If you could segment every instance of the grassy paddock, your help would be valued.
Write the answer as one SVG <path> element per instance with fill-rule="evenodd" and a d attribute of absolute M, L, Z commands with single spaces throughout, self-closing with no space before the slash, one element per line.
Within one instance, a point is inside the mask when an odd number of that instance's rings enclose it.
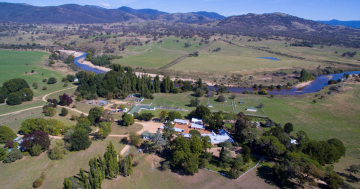
<path fill-rule="evenodd" d="M 125 57 L 114 61 L 114 63 L 136 67 L 143 67 L 158 68 L 165 65 L 178 58 L 189 53 L 194 51 L 200 47 L 198 43 L 190 43 L 193 45 L 188 48 L 184 48 L 184 44 L 191 41 L 191 39 L 182 39 L 173 37 L 162 39 L 164 43 L 158 43 L 152 42 L 154 43 L 145 44 L 142 46 L 132 46 L 123 52 L 117 53 Z M 179 40 L 179 42 L 174 42 L 174 40 Z"/>
<path fill-rule="evenodd" d="M 311 100 L 316 99 L 313 94 L 309 94 L 302 97 L 276 97 L 272 99 L 265 97 L 259 97 L 259 102 L 264 104 L 264 109 L 270 119 L 283 125 L 288 122 L 294 123 L 294 133 L 297 131 L 302 130 L 308 133 L 310 139 L 321 140 L 326 140 L 332 138 L 337 138 L 342 140 L 347 150 L 345 154 L 360 157 L 360 152 L 358 145 L 360 142 L 359 136 L 360 130 L 359 124 L 360 118 L 360 108 L 358 105 L 360 102 L 360 85 L 350 85 L 351 91 L 346 92 L 339 94 L 334 93 L 330 96 L 326 94 L 324 99 L 318 100 L 318 102 L 314 104 Z M 326 93 L 326 89 L 318 93 L 320 94 Z"/>
<path fill-rule="evenodd" d="M 22 78 L 26 80 L 31 87 L 33 82 L 37 82 L 39 86 L 38 90 L 34 90 L 34 96 L 38 96 L 58 90 L 62 89 L 63 84 L 60 79 L 66 75 L 41 67 L 45 62 L 49 55 L 48 53 L 35 51 L 20 51 L 4 50 L 0 50 L 0 58 L 1 56 L 0 65 L 0 86 L 5 81 L 14 78 Z M 44 78 L 49 79 L 47 78 L 54 77 L 58 80 L 58 84 L 49 85 L 41 82 Z M 41 90 L 44 85 L 48 88 L 45 92 Z M 36 71 L 32 74 L 30 73 L 32 70 Z M 29 74 L 25 74 L 26 71 Z"/>
<path fill-rule="evenodd" d="M 72 176 L 78 174 L 80 167 L 87 171 L 89 168 L 88 163 L 90 159 L 99 155 L 103 155 L 106 149 L 107 144 L 112 141 L 116 150 L 116 151 L 120 152 L 124 145 L 119 143 L 119 139 L 115 138 L 108 138 L 108 139 L 96 141 L 93 141 L 92 145 L 87 149 L 83 151 L 75 152 L 69 152 L 62 160 L 54 161 L 49 159 L 46 153 L 42 153 L 39 157 L 30 157 L 32 156 L 24 157 L 23 159 L 10 164 L 6 164 L 0 163 L 0 168 L 1 170 L 0 175 L 2 179 L 0 181 L 2 188 L 10 189 L 13 188 L 32 188 L 32 183 L 40 176 L 42 172 L 46 170 L 46 176 L 42 186 L 42 188 L 49 188 L 49 189 L 62 187 L 62 185 L 64 178 Z"/>
<path fill-rule="evenodd" d="M 254 70 L 261 70 L 278 68 L 304 66 L 314 65 L 318 66 L 320 63 L 317 62 L 305 61 L 284 57 L 257 50 L 237 47 L 238 46 L 231 45 L 221 41 L 217 41 L 211 45 L 207 48 L 200 51 L 198 57 L 193 57 L 187 58 L 176 64 L 169 69 L 182 70 L 187 70 L 190 68 L 195 71 L 223 72 L 235 71 Z M 259 57 L 272 57 L 280 59 L 282 61 L 275 61 L 266 59 L 256 58 Z M 218 52 L 211 52 L 218 47 L 222 49 Z"/>
<path fill-rule="evenodd" d="M 135 123 L 135 124 L 128 126 L 124 126 L 120 125 L 120 122 L 113 122 L 111 126 L 111 133 L 109 134 L 114 135 L 126 135 L 131 133 L 132 132 L 136 132 L 142 129 L 143 127 L 142 125 L 138 124 Z"/>

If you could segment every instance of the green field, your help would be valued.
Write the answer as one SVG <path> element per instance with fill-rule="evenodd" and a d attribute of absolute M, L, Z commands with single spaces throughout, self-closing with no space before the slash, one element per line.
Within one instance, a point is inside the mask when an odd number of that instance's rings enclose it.
<path fill-rule="evenodd" d="M 231 45 L 221 41 L 217 41 L 211 45 L 207 48 L 200 51 L 198 57 L 190 57 L 185 59 L 173 66 L 168 69 L 183 70 L 199 71 L 218 72 L 226 72 L 230 71 L 235 72 L 235 71 L 254 70 L 261 71 L 259 70 L 272 69 L 289 68 L 301 66 L 318 66 L 320 63 L 317 62 L 305 61 L 284 57 L 257 50 L 237 47 L 238 46 Z M 275 61 L 266 59 L 256 58 L 259 57 L 274 57 L 279 59 L 282 61 Z M 222 49 L 216 53 L 211 51 L 218 47 Z"/>
<path fill-rule="evenodd" d="M 45 61 L 48 57 L 48 53 L 35 51 L 20 51 L 4 50 L 0 50 L 0 85 L 7 80 L 14 78 L 22 78 L 26 80 L 34 93 L 34 97 L 33 101 L 24 103 L 20 105 L 13 106 L 3 105 L 0 106 L 0 114 L 3 114 L 20 110 L 37 106 L 40 106 L 46 104 L 41 100 L 41 96 L 60 90 L 76 86 L 70 83 L 68 87 L 63 87 L 64 83 L 60 81 L 65 75 L 61 73 L 53 71 L 52 70 L 43 68 L 42 65 L 44 65 Z M 41 81 L 50 77 L 55 77 L 59 81 L 55 84 L 47 84 Z M 32 84 L 37 81 L 39 88 L 37 89 L 33 89 Z M 49 96 L 54 97 L 58 96 L 58 92 L 55 94 Z M 47 86 L 47 90 L 42 90 L 43 86 Z M 31 70 L 35 70 L 33 74 L 31 74 Z"/>
<path fill-rule="evenodd" d="M 182 39 L 173 37 L 162 39 L 163 43 L 152 42 L 148 44 L 144 44 L 143 46 L 132 46 L 124 51 L 117 54 L 125 57 L 114 61 L 114 63 L 118 63 L 123 65 L 135 67 L 141 67 L 158 68 L 165 65 L 178 58 L 189 53 L 194 51 L 200 47 L 198 42 L 196 43 L 191 39 Z M 187 48 L 184 48 L 184 44 L 187 42 L 191 43 L 191 46 Z M 179 40 L 179 42 L 174 42 L 174 40 Z"/>
<path fill-rule="evenodd" d="M 326 60 L 343 62 L 354 63 L 359 64 L 358 60 L 360 51 L 359 49 L 341 47 L 333 46 L 324 46 L 321 49 L 320 45 L 314 45 L 314 48 L 304 47 L 290 46 L 290 44 L 295 42 L 294 38 L 292 41 L 278 40 L 265 40 L 254 42 L 248 42 L 248 40 L 253 38 L 243 36 L 241 41 L 239 41 L 240 37 L 232 41 L 234 43 L 240 45 L 246 45 L 260 47 L 268 47 L 273 51 L 280 52 L 293 55 L 307 58 L 317 60 Z M 347 52 L 357 52 L 357 55 L 352 58 L 348 57 L 342 58 L 341 54 Z M 339 53 L 335 53 L 336 50 Z"/>
<path fill-rule="evenodd" d="M 315 105 L 311 100 L 316 99 L 313 94 L 309 94 L 302 98 L 292 97 L 284 98 L 280 97 L 271 99 L 266 97 L 258 98 L 259 102 L 264 104 L 264 110 L 270 119 L 277 123 L 281 123 L 283 125 L 288 122 L 294 123 L 294 132 L 301 130 L 307 132 L 310 138 L 316 140 L 326 140 L 332 138 L 337 138 L 342 140 L 347 150 L 346 155 L 353 156 L 360 158 L 360 151 L 359 146 L 360 140 L 359 136 L 360 132 L 360 128 L 359 124 L 360 118 L 360 108 L 358 105 L 360 102 L 360 85 L 351 85 L 352 90 L 342 94 L 326 95 L 324 99 L 319 100 Z M 326 92 L 325 88 L 322 94 Z"/>
<path fill-rule="evenodd" d="M 44 64 L 49 55 L 48 53 L 35 51 L 20 51 L 4 50 L 0 50 L 0 86 L 5 81 L 9 79 L 16 78 L 22 78 L 26 80 L 31 87 L 33 82 L 38 82 L 40 91 L 41 91 L 42 86 L 46 86 L 42 82 L 43 79 L 53 77 L 57 78 L 59 84 L 61 79 L 64 75 L 60 73 L 47 69 L 41 68 L 43 67 L 39 66 Z M 48 88 L 45 92 L 51 92 L 53 88 L 60 89 L 56 84 L 52 85 L 46 85 Z M 38 92 L 39 91 L 34 91 L 36 97 Z M 36 73 L 31 74 L 32 69 Z M 29 74 L 25 74 L 26 71 Z M 57 87 L 51 87 L 55 85 Z"/>

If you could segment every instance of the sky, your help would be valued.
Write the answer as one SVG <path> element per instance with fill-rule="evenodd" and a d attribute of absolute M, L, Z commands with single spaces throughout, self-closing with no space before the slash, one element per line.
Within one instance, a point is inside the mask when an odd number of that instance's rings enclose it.
<path fill-rule="evenodd" d="M 11 0 L 5 2 L 14 3 L 25 3 L 37 6 L 55 6 L 65 4 L 95 5 L 111 9 L 115 9 L 122 6 L 127 6 L 136 9 L 149 8 L 171 13 L 181 13 L 201 11 L 216 12 L 224 16 L 241 15 L 249 13 L 253 13 L 258 14 L 280 12 L 307 19 L 314 20 L 330 20 L 335 19 L 344 21 L 353 20 L 360 20 L 360 0 L 63 0 L 59 1 L 39 0 Z"/>

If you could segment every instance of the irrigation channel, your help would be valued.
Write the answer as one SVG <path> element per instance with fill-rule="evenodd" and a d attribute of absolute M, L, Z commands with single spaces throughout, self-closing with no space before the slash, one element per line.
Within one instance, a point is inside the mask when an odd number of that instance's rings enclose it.
<path fill-rule="evenodd" d="M 327 86 L 330 79 L 330 78 L 336 81 L 337 80 L 341 78 L 346 73 L 351 74 L 349 75 L 356 74 L 360 74 L 360 71 L 349 71 L 351 72 L 346 72 L 335 74 L 316 76 L 315 80 L 310 84 L 302 88 L 295 88 L 295 87 L 283 89 L 267 89 L 268 93 L 268 94 L 279 95 L 297 95 L 311 93 L 317 92 Z M 97 74 L 103 73 L 107 73 L 104 71 L 102 71 L 95 68 L 90 67 L 90 66 L 79 63 L 78 60 L 85 58 L 87 53 L 84 53 L 84 54 L 74 59 L 74 63 L 78 66 L 82 68 L 82 70 L 86 70 L 91 71 Z M 241 93 L 245 91 L 246 90 L 250 92 L 257 91 L 260 89 L 249 88 L 235 87 L 230 87 L 227 89 L 232 91 L 231 92 L 237 93 Z M 208 86 L 209 90 L 216 89 L 218 89 L 214 86 Z"/>

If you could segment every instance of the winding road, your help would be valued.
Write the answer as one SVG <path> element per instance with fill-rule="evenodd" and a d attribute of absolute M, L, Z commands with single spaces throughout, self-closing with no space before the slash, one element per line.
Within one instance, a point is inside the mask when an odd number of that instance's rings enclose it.
<path fill-rule="evenodd" d="M 157 130 L 161 125 L 161 123 L 157 123 L 150 121 L 148 122 L 134 122 L 143 126 L 143 128 L 135 133 L 140 134 L 142 134 L 143 131 L 148 131 L 153 132 Z M 28 108 L 21 110 L 4 114 L 0 115 L 0 117 L 9 115 L 16 114 L 29 110 L 40 108 L 44 107 L 42 106 L 38 106 L 34 107 Z M 42 101 L 47 102 L 46 98 L 50 95 L 55 93 L 74 88 L 76 88 L 76 86 L 72 87 L 56 91 L 50 93 L 45 95 L 42 97 Z M 79 112 L 77 113 L 83 114 L 88 117 L 88 113 L 83 112 L 76 109 L 65 106 L 57 106 L 59 107 L 63 107 L 72 111 Z M 123 154 L 128 151 L 131 146 L 132 145 L 128 144 L 120 151 L 120 154 Z M 129 135 L 108 135 L 108 137 L 129 137 Z M 50 138 L 57 139 L 63 139 L 63 137 L 49 135 Z M 94 133 L 98 132 L 99 128 L 96 128 L 95 132 Z M 23 135 L 17 134 L 17 136 L 22 137 L 23 137 Z M 89 136 L 92 137 L 94 136 Z"/>

